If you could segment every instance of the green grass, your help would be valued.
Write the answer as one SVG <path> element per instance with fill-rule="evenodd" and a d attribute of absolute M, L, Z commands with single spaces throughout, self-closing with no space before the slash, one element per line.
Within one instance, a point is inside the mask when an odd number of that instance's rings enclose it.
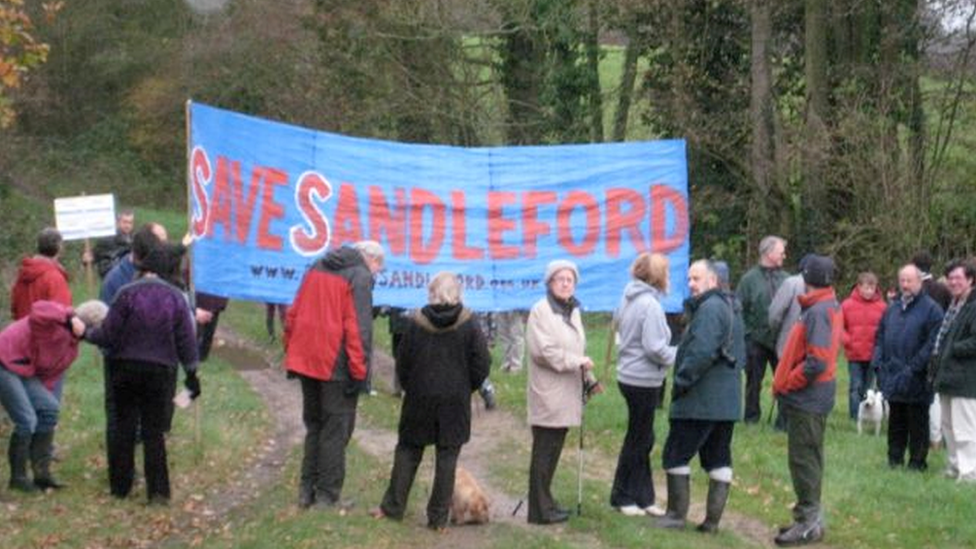
<path fill-rule="evenodd" d="M 259 450 L 269 427 L 269 419 L 258 398 L 227 364 L 217 361 L 207 362 L 202 371 L 203 396 L 199 399 L 201 444 L 194 442 L 194 412 L 178 410 L 167 443 L 173 498 L 172 506 L 164 509 L 146 507 L 144 489 L 137 486 L 127 501 L 120 501 L 109 496 L 104 440 L 103 378 L 101 360 L 91 348 L 86 348 L 68 374 L 57 438 L 58 451 L 63 460 L 54 466 L 55 475 L 69 486 L 63 490 L 41 496 L 4 492 L 5 526 L 0 532 L 0 547 L 35 547 L 56 545 L 60 547 L 108 547 L 153 540 L 182 529 L 189 520 L 184 511 L 203 498 L 203 494 L 228 482 L 235 472 L 246 466 L 254 453 Z M 137 469 L 141 470 L 141 450 L 137 450 Z M 8 435 L 9 428 L 0 429 L 2 438 Z"/>

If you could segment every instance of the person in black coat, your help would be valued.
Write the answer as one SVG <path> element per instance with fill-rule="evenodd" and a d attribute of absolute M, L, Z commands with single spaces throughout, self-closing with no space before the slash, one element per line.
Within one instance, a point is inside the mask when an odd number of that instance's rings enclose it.
<path fill-rule="evenodd" d="M 396 373 L 404 392 L 398 436 L 390 482 L 380 506 L 372 512 L 374 518 L 388 517 L 399 521 L 403 518 L 411 486 L 427 445 L 435 445 L 437 450 L 434 482 L 427 508 L 428 528 L 440 530 L 446 527 L 454 487 L 456 463 L 461 446 L 470 439 L 471 409 L 471 395 L 488 376 L 491 360 L 486 340 L 473 313 L 462 306 L 460 282 L 453 273 L 441 272 L 432 279 L 428 288 L 429 304 L 415 313 L 398 347 L 396 359 Z"/>
<path fill-rule="evenodd" d="M 878 373 L 879 386 L 889 405 L 888 444 L 888 464 L 894 468 L 904 466 L 906 447 L 909 454 L 908 468 L 919 471 L 927 469 L 929 409 L 933 394 L 926 380 L 928 365 L 943 318 L 943 312 L 939 305 L 923 291 L 922 272 L 911 263 L 899 270 L 900 296 L 889 305 L 878 328 L 871 365 Z"/>

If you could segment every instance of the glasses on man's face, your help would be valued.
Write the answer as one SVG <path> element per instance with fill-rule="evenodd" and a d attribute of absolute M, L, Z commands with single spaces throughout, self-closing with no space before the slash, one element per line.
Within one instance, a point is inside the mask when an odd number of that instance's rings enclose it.
<path fill-rule="evenodd" d="M 575 279 L 569 275 L 565 277 L 552 277 L 552 281 L 557 284 L 575 284 Z"/>

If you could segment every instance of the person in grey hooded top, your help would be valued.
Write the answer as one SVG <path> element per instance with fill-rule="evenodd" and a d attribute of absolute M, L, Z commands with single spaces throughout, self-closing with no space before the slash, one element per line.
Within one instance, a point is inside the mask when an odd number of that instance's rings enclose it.
<path fill-rule="evenodd" d="M 620 452 L 610 499 L 611 505 L 627 516 L 648 515 L 662 516 L 664 511 L 654 505 L 655 497 L 649 456 L 654 444 L 654 414 L 661 397 L 663 383 L 668 369 L 674 363 L 676 347 L 670 345 L 671 335 L 660 301 L 668 290 L 669 263 L 665 255 L 641 253 L 631 266 L 632 279 L 626 287 L 615 317 L 619 339 L 617 372 L 618 386 L 628 405 L 628 429 Z"/>

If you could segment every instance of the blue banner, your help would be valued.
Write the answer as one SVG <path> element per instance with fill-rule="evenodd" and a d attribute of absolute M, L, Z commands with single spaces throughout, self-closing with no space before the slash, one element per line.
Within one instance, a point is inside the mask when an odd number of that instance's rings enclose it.
<path fill-rule="evenodd" d="M 463 278 L 465 305 L 480 311 L 526 309 L 546 293 L 542 280 L 547 262 L 567 258 L 577 263 L 582 276 L 576 294 L 585 310 L 606 311 L 615 309 L 629 277 L 629 265 L 640 251 L 656 251 L 669 256 L 672 285 L 664 304 L 668 312 L 678 312 L 687 293 L 685 281 L 689 258 L 687 171 L 684 140 L 581 145 L 476 148 L 408 144 L 350 137 L 291 126 L 193 103 L 190 108 L 189 169 L 191 231 L 195 235 L 193 276 L 198 291 L 239 299 L 290 304 L 306 269 L 328 250 L 365 239 L 378 240 L 386 250 L 386 269 L 376 277 L 374 303 L 411 308 L 426 304 L 426 283 L 440 270 L 454 271 Z"/>

